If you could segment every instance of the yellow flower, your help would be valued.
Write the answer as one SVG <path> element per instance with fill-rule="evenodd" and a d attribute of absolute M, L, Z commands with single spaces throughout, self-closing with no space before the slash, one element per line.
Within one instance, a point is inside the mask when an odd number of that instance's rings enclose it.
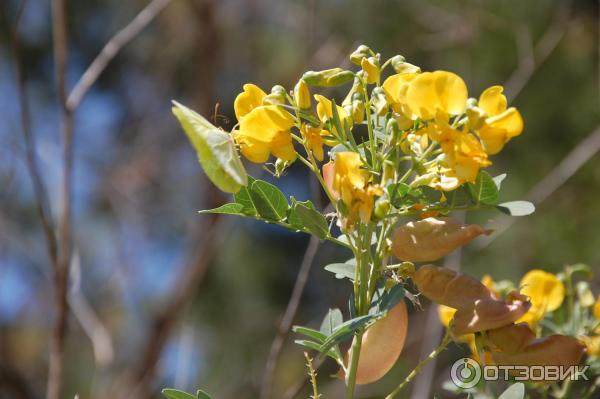
<path fill-rule="evenodd" d="M 296 153 L 293 146 L 290 129 L 294 124 L 294 119 L 290 113 L 284 111 L 280 106 L 271 105 L 256 107 L 242 117 L 239 123 L 239 129 L 233 132 L 234 139 L 240 145 L 240 150 L 245 157 L 251 161 L 257 163 L 263 163 L 267 161 L 270 153 L 279 158 L 285 161 L 293 161 L 296 157 Z"/>
<path fill-rule="evenodd" d="M 539 321 L 544 318 L 545 314 L 553 311 L 559 308 L 564 300 L 565 290 L 563 283 L 553 274 L 537 269 L 528 272 L 520 281 L 521 293 L 529 297 L 532 304 L 531 309 L 517 322 L 527 322 L 531 327 Z"/>
<path fill-rule="evenodd" d="M 584 343 L 587 349 L 587 353 L 589 356 L 598 357 L 600 356 L 600 336 L 595 336 L 591 337 L 585 336 L 581 336 L 577 338 Z"/>
<path fill-rule="evenodd" d="M 594 315 L 597 320 L 600 320 L 600 295 L 599 295 L 593 307 L 593 311 Z"/>
<path fill-rule="evenodd" d="M 502 94 L 503 90 L 503 86 L 492 86 L 484 91 L 481 95 L 479 101 L 479 107 L 488 115 L 478 133 L 488 154 L 497 154 L 510 139 L 521 134 L 524 126 L 522 117 L 517 109 L 513 107 L 507 108 L 507 98 Z"/>
<path fill-rule="evenodd" d="M 425 120 L 432 119 L 447 118 L 448 115 L 457 115 L 461 114 L 465 111 L 467 96 L 468 96 L 466 84 L 459 76 L 453 73 L 444 71 L 436 71 L 434 72 L 427 72 L 419 74 L 410 81 L 404 95 L 406 104 L 411 110 L 413 115 Z"/>
<path fill-rule="evenodd" d="M 375 63 L 373 58 L 365 58 L 367 57 L 361 59 L 361 66 L 366 75 L 366 84 L 374 84 L 379 80 L 380 72 L 378 67 Z"/>
<path fill-rule="evenodd" d="M 321 95 L 316 94 L 314 97 L 317 102 L 317 114 L 322 123 L 324 124 L 333 119 L 333 105 L 332 101 Z M 352 116 L 347 113 L 344 108 L 336 104 L 336 109 L 341 123 L 344 124 L 345 120 L 350 128 L 353 123 Z M 335 135 L 339 135 L 334 126 L 332 129 Z"/>
<path fill-rule="evenodd" d="M 361 168 L 363 164 L 358 153 L 350 152 L 340 152 L 336 154 L 334 166 L 334 174 L 332 186 L 333 190 L 348 208 L 349 218 L 350 222 L 356 219 L 357 215 L 365 223 L 370 220 L 374 202 L 374 196 L 383 194 L 381 188 L 368 184 L 369 175 L 365 170 Z"/>
<path fill-rule="evenodd" d="M 406 129 L 412 126 L 415 116 L 407 105 L 406 100 L 406 94 L 409 84 L 418 74 L 416 73 L 400 73 L 391 76 L 386 79 L 383 84 L 382 87 L 394 112 L 398 115 L 397 119 L 400 129 Z"/>
<path fill-rule="evenodd" d="M 329 132 L 323 130 L 319 127 L 315 127 L 304 124 L 302 126 L 301 132 L 306 141 L 308 149 L 311 150 L 314 156 L 318 161 L 322 161 L 324 157 L 323 145 L 324 145 L 323 135 L 325 135 Z"/>
<path fill-rule="evenodd" d="M 234 109 L 236 117 L 239 121 L 246 115 L 252 111 L 253 109 L 262 105 L 264 99 L 267 95 L 264 91 L 254 84 L 248 83 L 243 86 L 244 91 L 237 96 L 234 102 Z"/>
<path fill-rule="evenodd" d="M 469 133 L 455 132 L 449 140 L 441 142 L 441 146 L 444 153 L 444 158 L 442 164 L 451 170 L 445 175 L 450 178 L 454 177 L 459 185 L 465 182 L 475 182 L 480 169 L 491 165 L 491 161 L 488 160 L 488 156 L 475 136 Z"/>

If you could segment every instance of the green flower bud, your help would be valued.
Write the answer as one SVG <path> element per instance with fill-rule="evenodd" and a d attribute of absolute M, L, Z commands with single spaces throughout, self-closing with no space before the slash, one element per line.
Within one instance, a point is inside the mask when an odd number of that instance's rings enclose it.
<path fill-rule="evenodd" d="M 392 66 L 396 73 L 417 73 L 421 71 L 419 67 L 409 63 L 405 62 L 405 57 L 398 55 L 393 57 L 391 62 Z"/>
<path fill-rule="evenodd" d="M 271 89 L 271 93 L 264 98 L 263 103 L 267 105 L 280 105 L 285 104 L 286 100 L 286 91 L 284 87 L 280 85 L 276 85 Z"/>
<path fill-rule="evenodd" d="M 371 94 L 371 102 L 375 109 L 377 115 L 384 115 L 387 111 L 388 107 L 387 98 L 384 91 L 382 87 L 375 87 Z"/>
<path fill-rule="evenodd" d="M 384 197 L 380 198 L 376 201 L 374 210 L 373 217 L 376 220 L 380 220 L 384 218 L 387 214 L 389 211 L 391 207 L 390 201 Z"/>
<path fill-rule="evenodd" d="M 354 73 L 350 71 L 339 68 L 330 69 L 319 71 L 309 71 L 303 74 L 302 79 L 309 85 L 323 87 L 330 87 L 342 85 L 353 80 L 354 78 Z"/>
<path fill-rule="evenodd" d="M 359 45 L 357 49 L 350 55 L 350 61 L 356 65 L 361 65 L 362 58 L 366 58 L 370 56 L 374 53 L 373 52 L 368 46 L 364 45 Z"/>

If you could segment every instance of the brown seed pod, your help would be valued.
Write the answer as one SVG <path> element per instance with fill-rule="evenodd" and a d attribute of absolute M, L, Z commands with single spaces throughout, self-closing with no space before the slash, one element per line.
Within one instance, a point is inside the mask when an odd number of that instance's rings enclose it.
<path fill-rule="evenodd" d="M 553 335 L 535 340 L 516 353 L 509 353 L 498 351 L 492 351 L 493 360 L 499 365 L 526 366 L 561 366 L 565 367 L 578 365 L 585 350 L 585 345 L 574 337 L 559 335 Z"/>
<path fill-rule="evenodd" d="M 407 334 L 408 318 L 407 309 L 404 299 L 386 313 L 385 317 L 377 321 L 363 334 L 361 349 L 356 376 L 356 384 L 368 384 L 376 381 L 383 377 L 395 364 L 403 348 Z"/>
<path fill-rule="evenodd" d="M 478 225 L 468 225 L 454 219 L 446 217 L 435 218 L 431 217 L 418 221 L 412 221 L 397 228 L 393 237 L 393 252 L 395 256 L 401 260 L 415 262 L 428 262 L 437 260 L 444 257 L 457 248 L 465 244 L 481 234 L 490 234 L 491 231 L 485 229 Z"/>
<path fill-rule="evenodd" d="M 449 269 L 432 265 L 423 265 L 413 274 L 412 278 L 419 291 L 433 302 L 457 309 L 464 305 L 468 304 L 480 299 L 483 300 L 496 299 L 491 291 L 479 281 L 465 274 L 459 273 Z"/>
<path fill-rule="evenodd" d="M 487 342 L 489 343 L 493 350 L 502 352 L 508 354 L 514 354 L 523 351 L 525 347 L 535 340 L 535 334 L 529 327 L 527 323 L 520 323 L 518 324 L 510 324 L 506 326 L 490 330 L 486 334 Z"/>
<path fill-rule="evenodd" d="M 460 307 L 454 315 L 454 321 L 451 327 L 454 335 L 461 335 L 499 328 L 513 323 L 525 314 L 531 306 L 531 302 L 518 299 L 512 301 L 508 301 L 492 299 L 478 300 Z"/>

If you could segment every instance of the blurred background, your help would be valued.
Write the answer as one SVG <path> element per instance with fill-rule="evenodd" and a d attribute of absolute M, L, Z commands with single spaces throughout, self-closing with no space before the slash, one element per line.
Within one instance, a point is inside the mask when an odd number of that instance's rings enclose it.
<path fill-rule="evenodd" d="M 228 129 L 234 124 L 232 102 L 244 83 L 253 82 L 267 90 L 276 83 L 291 89 L 304 70 L 350 65 L 346 57 L 358 44 L 366 43 L 387 58 L 399 53 L 425 70 L 446 69 L 462 75 L 474 97 L 491 84 L 505 84 L 507 94 L 525 117 L 526 131 L 493 159 L 492 175 L 509 172 L 503 186 L 502 200 L 529 199 L 537 204 L 537 212 L 512 224 L 493 212 L 467 216 L 498 231 L 493 242 L 476 241 L 445 262 L 479 277 L 485 274 L 517 281 L 530 267 L 558 271 L 567 263 L 585 262 L 597 270 L 600 265 L 600 132 L 598 3 L 591 0 L 509 0 L 493 2 L 479 0 L 401 1 L 154 0 L 142 17 L 141 31 L 128 39 L 73 110 L 74 145 L 73 190 L 73 250 L 68 297 L 70 311 L 65 345 L 63 398 L 159 398 L 161 387 L 170 386 L 192 391 L 200 387 L 220 398 L 287 398 L 308 396 L 302 350 L 293 343 L 294 336 L 278 332 L 309 241 L 308 237 L 268 225 L 227 216 L 219 218 L 197 214 L 198 210 L 220 205 L 229 199 L 208 183 L 185 136 L 170 111 L 170 100 L 177 99 Z M 56 222 L 61 202 L 62 145 L 53 53 L 51 7 L 46 0 L 0 0 L 0 398 L 34 399 L 45 396 L 50 342 L 55 316 L 52 271 L 28 165 L 24 131 L 30 133 L 40 175 L 48 194 L 49 213 Z M 67 2 L 68 48 L 66 86 L 69 93 L 101 49 L 147 5 L 149 1 L 81 0 Z M 322 266 L 349 258 L 349 254 L 329 244 L 311 245 L 303 272 L 307 279 L 297 312 L 288 312 L 294 323 L 317 328 L 329 307 L 340 307 L 346 316 L 350 283 L 338 280 Z M 361 388 L 361 397 L 380 397 L 437 345 L 441 333 L 435 312 L 427 303 L 423 311 L 412 311 L 407 346 L 397 366 L 377 386 Z M 441 388 L 452 362 L 467 352 L 455 345 L 405 393 L 405 398 L 453 397 Z M 296 164 L 277 183 L 285 193 L 300 199 L 318 198 L 305 170 Z M 329 377 L 337 371 L 327 360 L 318 371 L 323 397 L 342 397 L 342 383 Z M 251 175 L 268 180 L 273 178 L 258 166 L 248 166 Z M 279 362 L 273 375 L 265 371 L 269 354 Z"/>

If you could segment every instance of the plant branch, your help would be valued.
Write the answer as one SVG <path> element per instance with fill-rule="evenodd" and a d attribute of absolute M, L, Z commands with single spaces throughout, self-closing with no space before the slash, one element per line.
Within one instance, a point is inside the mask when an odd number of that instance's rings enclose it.
<path fill-rule="evenodd" d="M 451 336 L 449 330 L 447 330 L 446 333 L 439 346 L 430 353 L 428 357 L 422 360 L 409 374 L 390 394 L 385 397 L 385 399 L 392 399 L 396 397 L 402 389 L 412 381 L 427 364 L 438 356 L 447 346 L 451 340 Z"/>
<path fill-rule="evenodd" d="M 274 373 L 283 345 L 292 325 L 295 316 L 299 307 L 301 298 L 304 291 L 313 262 L 320 244 L 319 240 L 316 236 L 311 235 L 308 245 L 304 254 L 300 268 L 289 300 L 285 311 L 277 330 L 277 334 L 271 345 L 270 351 L 263 375 L 260 394 L 260 399 L 267 399 L 271 398 Z"/>
<path fill-rule="evenodd" d="M 73 111 L 78 107 L 84 97 L 110 62 L 118 53 L 121 49 L 131 41 L 169 4 L 171 0 L 152 0 L 126 26 L 112 37 L 105 45 L 83 74 L 70 93 L 67 100 L 67 108 Z"/>

